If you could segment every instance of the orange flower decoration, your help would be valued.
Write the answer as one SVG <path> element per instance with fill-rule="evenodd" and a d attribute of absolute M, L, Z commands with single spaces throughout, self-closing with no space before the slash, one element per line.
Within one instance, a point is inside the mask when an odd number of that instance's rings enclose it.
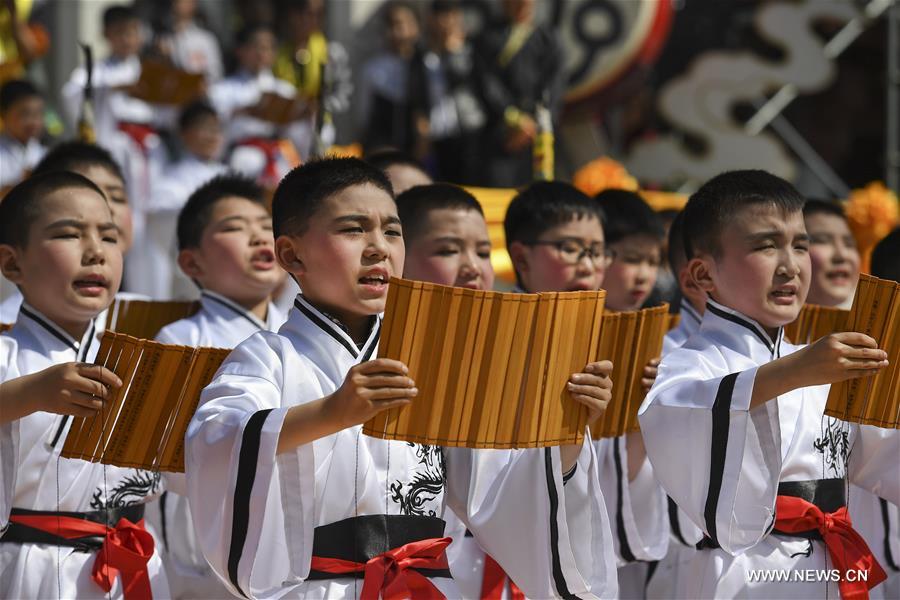
<path fill-rule="evenodd" d="M 326 156 L 333 157 L 347 157 L 362 158 L 363 154 L 362 144 L 357 143 L 354 143 L 342 146 L 340 145 L 333 145 L 326 151 Z"/>
<path fill-rule="evenodd" d="M 572 182 L 575 187 L 587 195 L 592 196 L 606 189 L 610 188 L 637 191 L 639 186 L 637 180 L 629 174 L 622 164 L 608 157 L 601 157 L 586 164 L 575 173 Z"/>
<path fill-rule="evenodd" d="M 845 206 L 845 213 L 850 227 L 859 245 L 860 253 L 863 257 L 863 270 L 868 273 L 869 256 L 873 247 L 900 223 L 900 207 L 897 195 L 880 182 L 872 182 L 863 188 L 853 190 Z"/>

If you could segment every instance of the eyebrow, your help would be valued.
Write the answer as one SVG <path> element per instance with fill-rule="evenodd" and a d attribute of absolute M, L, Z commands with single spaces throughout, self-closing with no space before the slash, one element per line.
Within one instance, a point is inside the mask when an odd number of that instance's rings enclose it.
<path fill-rule="evenodd" d="M 759 241 L 767 239 L 783 238 L 786 237 L 786 233 L 781 231 L 773 230 L 766 231 L 747 235 L 745 239 L 752 241 Z M 810 236 L 805 231 L 804 233 L 800 233 L 792 237 L 793 240 L 808 241 Z"/>
<path fill-rule="evenodd" d="M 89 226 L 86 222 L 75 219 L 61 219 L 50 224 L 45 227 L 46 230 L 67 227 L 71 227 L 83 230 Z M 113 229 L 117 229 L 117 227 L 111 220 L 98 225 L 98 229 L 102 230 Z"/>
<path fill-rule="evenodd" d="M 373 220 L 371 216 L 363 214 L 351 214 L 338 217 L 334 219 L 334 223 L 357 222 L 371 223 Z M 384 224 L 387 225 L 396 224 L 398 225 L 402 223 L 399 218 L 395 214 L 384 218 Z"/>

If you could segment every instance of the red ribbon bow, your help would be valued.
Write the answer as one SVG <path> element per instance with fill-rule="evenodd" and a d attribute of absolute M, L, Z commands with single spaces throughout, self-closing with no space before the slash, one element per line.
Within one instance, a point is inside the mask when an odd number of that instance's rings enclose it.
<path fill-rule="evenodd" d="M 775 529 L 787 533 L 794 533 L 818 530 L 821 535 L 835 568 L 840 571 L 839 591 L 843 600 L 861 600 L 869 598 L 868 590 L 874 587 L 886 579 L 886 575 L 862 537 L 853 528 L 846 507 L 842 507 L 835 512 L 825 513 L 817 506 L 801 498 L 778 495 L 776 501 L 776 516 Z M 852 570 L 868 572 L 866 581 L 848 580 L 846 574 Z"/>
<path fill-rule="evenodd" d="M 419 600 L 446 600 L 444 596 L 427 577 L 412 569 L 449 569 L 444 551 L 453 538 L 446 537 L 427 539 L 409 543 L 374 557 L 363 563 L 333 558 L 312 557 L 311 569 L 337 575 L 341 574 L 365 572 L 360 600 L 378 600 L 380 594 L 384 600 L 414 599 Z"/>
<path fill-rule="evenodd" d="M 509 581 L 511 600 L 525 600 L 526 597 L 519 587 L 511 580 L 503 569 L 491 556 L 485 554 L 485 559 L 481 593 L 481 600 L 501 600 L 504 587 L 506 582 Z"/>
<path fill-rule="evenodd" d="M 249 138 L 239 141 L 237 146 L 244 146 L 256 148 L 264 154 L 266 163 L 260 178 L 260 182 L 268 187 L 276 187 L 280 180 L 280 175 L 278 161 L 278 157 L 281 151 L 281 145 L 279 141 L 261 138 Z"/>
<path fill-rule="evenodd" d="M 147 564 L 154 552 L 154 542 L 151 534 L 145 530 L 143 518 L 136 524 L 122 517 L 114 528 L 90 521 L 71 517 L 48 515 L 31 516 L 25 515 L 12 515 L 10 521 L 67 539 L 75 539 L 93 536 L 104 536 L 103 544 L 97 554 L 92 571 L 92 579 L 105 592 L 111 591 L 114 579 L 121 575 L 123 592 L 125 600 L 152 600 L 152 593 L 147 568 Z"/>

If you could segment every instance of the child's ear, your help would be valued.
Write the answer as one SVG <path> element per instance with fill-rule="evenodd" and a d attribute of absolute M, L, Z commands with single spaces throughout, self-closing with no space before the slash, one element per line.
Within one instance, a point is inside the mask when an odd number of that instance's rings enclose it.
<path fill-rule="evenodd" d="M 278 263 L 285 271 L 294 275 L 299 275 L 305 273 L 305 267 L 299 255 L 293 239 L 285 235 L 281 235 L 275 241 L 275 252 Z"/>
<path fill-rule="evenodd" d="M 702 258 L 694 258 L 689 261 L 684 270 L 688 273 L 693 285 L 699 289 L 709 294 L 715 289 L 715 285 L 711 275 L 711 258 L 706 257 Z"/>
<path fill-rule="evenodd" d="M 19 261 L 19 254 L 13 246 L 4 244 L 0 245 L 0 271 L 4 277 L 14 284 L 21 284 L 23 277 L 23 273 Z"/>
<path fill-rule="evenodd" d="M 508 246 L 508 252 L 515 271 L 521 275 L 529 272 L 529 268 L 527 246 L 517 241 L 513 241 Z"/>
<path fill-rule="evenodd" d="M 179 266 L 185 275 L 194 280 L 204 275 L 204 271 L 202 267 L 199 263 L 196 255 L 193 249 L 187 248 L 180 251 L 178 255 L 177 260 Z"/>

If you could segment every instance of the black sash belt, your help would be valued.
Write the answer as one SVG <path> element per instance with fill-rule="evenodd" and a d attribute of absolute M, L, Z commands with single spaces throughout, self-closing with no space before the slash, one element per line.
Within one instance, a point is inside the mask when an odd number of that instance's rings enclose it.
<path fill-rule="evenodd" d="M 399 515 L 366 515 L 344 519 L 337 522 L 315 528 L 312 553 L 315 557 L 340 559 L 359 563 L 363 563 L 385 552 L 409 543 L 427 539 L 444 537 L 445 522 L 441 518 L 421 516 Z M 338 576 L 332 573 L 311 570 L 307 580 L 324 580 L 346 577 L 364 579 L 364 572 L 343 574 Z M 427 577 L 451 577 L 449 569 L 414 569 Z"/>
<path fill-rule="evenodd" d="M 830 479 L 780 482 L 778 488 L 778 495 L 801 498 L 815 505 L 826 513 L 831 513 L 846 505 L 846 481 L 842 478 Z M 772 533 L 782 536 L 822 541 L 822 537 L 818 530 L 812 530 L 804 532 L 789 533 L 773 529 Z M 718 543 L 706 536 L 696 545 L 698 550 L 719 548 Z"/>
<path fill-rule="evenodd" d="M 70 547 L 83 552 L 93 552 L 101 548 L 103 541 L 103 536 L 92 536 L 74 539 L 68 539 L 14 522 L 10 522 L 7 529 L 0 538 L 0 543 L 33 544 L 44 544 L 65 547 Z M 114 527 L 122 517 L 135 524 L 143 518 L 145 508 L 144 504 L 135 504 L 124 507 L 87 512 L 41 511 L 16 508 L 11 509 L 11 516 L 58 516 L 79 519 L 104 524 L 109 527 Z"/>

